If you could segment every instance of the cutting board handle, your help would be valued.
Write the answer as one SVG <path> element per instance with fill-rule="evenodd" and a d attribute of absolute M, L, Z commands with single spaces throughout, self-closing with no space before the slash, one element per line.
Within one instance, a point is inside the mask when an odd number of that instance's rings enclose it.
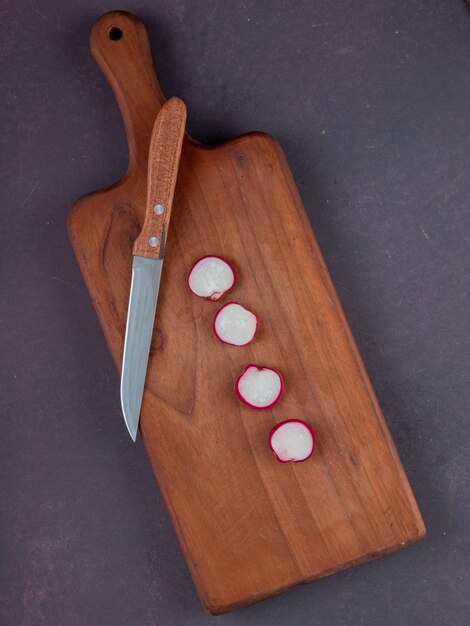
<path fill-rule="evenodd" d="M 139 168 L 147 169 L 148 153 L 152 128 L 156 117 L 161 107 L 166 100 L 158 83 L 153 63 L 146 29 L 144 25 L 136 16 L 124 11 L 114 11 L 105 14 L 96 21 L 90 33 L 90 47 L 93 56 L 112 88 L 120 108 L 125 126 L 129 149 L 129 161 L 128 174 Z"/>

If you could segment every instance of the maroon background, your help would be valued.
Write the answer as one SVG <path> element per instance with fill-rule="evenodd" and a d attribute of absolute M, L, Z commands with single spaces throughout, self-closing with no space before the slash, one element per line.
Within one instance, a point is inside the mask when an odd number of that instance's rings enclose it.
<path fill-rule="evenodd" d="M 107 9 L 124 8 L 141 16 L 148 26 L 160 79 L 166 95 L 179 95 L 187 102 L 190 134 L 205 142 L 218 141 L 256 128 L 274 134 L 284 148 L 426 522 L 429 538 L 415 547 L 218 619 L 224 625 L 461 625 L 468 619 L 468 512 L 469 311 L 470 15 L 465 1 L 409 0 L 361 0 L 129 1 L 124 7 L 100 0 L 84 2 L 2 0 L 1 5 L 1 254 L 0 585 L 0 624 L 37 626 L 204 625 L 214 622 L 201 609 L 140 441 L 133 446 L 120 414 L 118 380 L 67 239 L 65 221 L 70 206 L 82 194 L 114 183 L 125 170 L 127 158 L 122 122 L 111 92 L 90 56 L 87 41 L 92 22 Z"/>

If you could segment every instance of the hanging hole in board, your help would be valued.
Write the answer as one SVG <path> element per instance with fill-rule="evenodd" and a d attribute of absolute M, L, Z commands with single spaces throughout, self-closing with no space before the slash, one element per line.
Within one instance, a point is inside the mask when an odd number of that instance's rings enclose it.
<path fill-rule="evenodd" d="M 109 39 L 113 41 L 117 41 L 121 39 L 123 35 L 123 33 L 122 29 L 116 26 L 114 27 L 113 27 L 109 30 L 108 35 Z"/>

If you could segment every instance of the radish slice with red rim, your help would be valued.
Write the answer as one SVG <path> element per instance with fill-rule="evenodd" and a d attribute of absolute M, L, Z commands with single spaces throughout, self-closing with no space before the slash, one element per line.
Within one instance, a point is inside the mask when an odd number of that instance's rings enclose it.
<path fill-rule="evenodd" d="M 236 281 L 236 275 L 232 266 L 223 258 L 216 256 L 205 256 L 195 262 L 188 275 L 188 285 L 191 291 L 199 297 L 215 301 L 219 300 L 224 293 L 233 287 Z"/>
<path fill-rule="evenodd" d="M 219 310 L 215 316 L 213 324 L 213 330 L 217 338 L 224 343 L 236 346 L 244 346 L 251 342 L 255 335 L 257 327 L 257 316 L 243 307 L 239 303 L 231 302 L 225 305 Z"/>
<path fill-rule="evenodd" d="M 269 445 L 276 456 L 277 460 L 284 463 L 291 462 L 301 462 L 307 460 L 313 453 L 315 446 L 315 437 L 314 432 L 310 426 L 302 420 L 294 419 L 290 419 L 277 424 L 271 431 L 268 439 Z"/>
<path fill-rule="evenodd" d="M 245 368 L 244 372 L 240 375 L 235 384 L 235 388 L 237 396 L 243 403 L 255 409 L 261 410 L 270 408 L 278 402 L 282 394 L 283 388 L 283 381 L 279 372 L 272 368 L 266 367 L 260 368 L 254 364 L 250 364 Z"/>

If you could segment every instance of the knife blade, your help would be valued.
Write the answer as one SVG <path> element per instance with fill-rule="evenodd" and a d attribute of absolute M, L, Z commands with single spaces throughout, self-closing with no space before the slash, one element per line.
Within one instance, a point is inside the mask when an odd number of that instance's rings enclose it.
<path fill-rule="evenodd" d="M 151 341 L 155 318 L 166 240 L 183 140 L 186 118 L 186 109 L 184 104 L 179 98 L 172 98 L 165 103 L 158 114 L 152 132 L 149 153 L 146 212 L 142 229 L 134 244 L 131 284 L 125 336 L 120 389 L 122 411 L 131 439 L 136 440 L 147 369 Z"/>

